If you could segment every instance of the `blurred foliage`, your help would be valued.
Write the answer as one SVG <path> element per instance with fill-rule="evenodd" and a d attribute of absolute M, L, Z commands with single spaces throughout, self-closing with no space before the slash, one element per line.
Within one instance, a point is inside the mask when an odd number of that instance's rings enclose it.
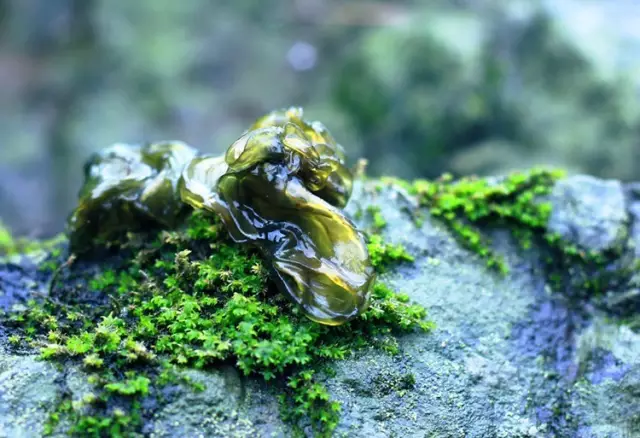
<path fill-rule="evenodd" d="M 51 238 L 40 241 L 33 240 L 22 237 L 14 237 L 9 229 L 0 220 L 0 262 L 3 262 L 7 256 L 14 256 L 24 254 L 29 254 L 33 255 L 37 252 L 47 251 L 51 251 L 62 242 L 66 240 L 66 237 L 61 233 L 58 234 Z"/>
<path fill-rule="evenodd" d="M 232 2 L 197 0 L 177 3 L 167 0 L 0 0 L 0 216 L 19 234 L 34 236 L 56 233 L 75 204 L 84 161 L 89 154 L 112 143 L 180 139 L 206 152 L 222 152 L 259 114 L 290 105 L 304 105 L 309 117 L 323 121 L 347 150 L 352 162 L 363 156 L 369 160 L 371 174 L 431 178 L 445 172 L 490 174 L 539 165 L 563 166 L 572 171 L 625 179 L 638 179 L 640 108 L 636 84 L 618 72 L 605 71 L 589 50 L 593 41 L 577 41 L 564 25 L 527 0 L 388 1 L 288 0 L 268 4 L 255 0 Z"/>
<path fill-rule="evenodd" d="M 534 164 L 557 165 L 601 176 L 628 179 L 639 177 L 635 164 L 639 158 L 640 108 L 637 92 L 631 82 L 619 77 L 605 78 L 577 46 L 565 38 L 559 26 L 546 14 L 539 11 L 526 20 L 514 20 L 496 10 L 491 20 L 457 10 L 438 14 L 425 27 L 426 18 L 402 29 L 387 28 L 367 33 L 356 44 L 351 56 L 344 61 L 343 74 L 336 77 L 333 95 L 338 105 L 353 123 L 366 146 L 365 152 L 374 172 L 434 178 L 447 170 L 460 174 L 501 172 Z M 458 33 L 449 32 L 450 28 L 461 29 Z"/>

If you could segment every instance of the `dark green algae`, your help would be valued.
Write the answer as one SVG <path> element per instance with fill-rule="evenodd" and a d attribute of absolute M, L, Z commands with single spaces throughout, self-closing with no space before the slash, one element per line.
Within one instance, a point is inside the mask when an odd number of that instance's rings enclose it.
<path fill-rule="evenodd" d="M 255 244 L 270 262 L 278 288 L 303 309 L 307 317 L 325 325 L 339 325 L 367 310 L 374 274 L 364 236 L 341 211 L 351 195 L 353 175 L 346 166 L 344 151 L 321 123 L 304 120 L 301 108 L 288 108 L 260 117 L 222 156 L 202 156 L 193 148 L 181 142 L 164 142 L 138 146 L 116 144 L 94 155 L 85 166 L 85 181 L 78 206 L 68 220 L 71 250 L 79 254 L 89 251 L 97 244 L 113 241 L 127 232 L 147 229 L 155 226 L 170 230 L 181 224 L 191 208 L 200 209 L 219 216 L 234 242 Z"/>

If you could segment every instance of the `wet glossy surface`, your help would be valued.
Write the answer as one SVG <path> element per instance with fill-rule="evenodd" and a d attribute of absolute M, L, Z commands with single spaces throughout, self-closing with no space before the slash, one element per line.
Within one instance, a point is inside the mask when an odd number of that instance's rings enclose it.
<path fill-rule="evenodd" d="M 68 231 L 72 249 L 77 253 L 90 248 L 96 241 L 107 241 L 115 239 L 128 231 L 136 231 L 155 226 L 174 228 L 188 209 L 178 197 L 177 184 L 183 169 L 196 155 L 197 150 L 181 142 L 162 142 L 142 146 L 123 144 L 115 144 L 92 156 L 85 165 L 84 170 L 85 181 L 80 193 L 78 206 L 68 220 Z"/>
<path fill-rule="evenodd" d="M 284 126 L 288 123 L 292 123 L 298 127 L 312 146 L 313 154 L 309 153 L 305 155 L 308 165 L 314 166 L 313 175 L 307 174 L 304 178 L 308 180 L 306 185 L 308 189 L 328 202 L 342 209 L 347 203 L 351 195 L 352 190 L 353 176 L 350 170 L 345 166 L 345 155 L 342 146 L 338 144 L 323 124 L 317 121 L 310 122 L 303 119 L 303 112 L 301 108 L 293 107 L 285 110 L 274 111 L 257 120 L 250 129 L 254 129 L 275 126 Z M 319 179 L 314 186 L 309 179 L 314 177 Z"/>
<path fill-rule="evenodd" d="M 290 123 L 283 126 L 274 126 L 255 129 L 245 134 L 230 147 L 224 157 L 203 157 L 195 159 L 186 169 L 181 184 L 181 197 L 196 208 L 205 208 L 220 216 L 233 239 L 238 242 L 252 242 L 260 247 L 271 262 L 280 288 L 303 308 L 309 318 L 325 324 L 337 325 L 360 313 L 366 306 L 373 274 L 363 236 L 335 205 L 330 205 L 329 200 L 341 206 L 347 201 L 343 196 L 351 191 L 351 178 L 347 187 L 334 185 L 342 179 L 337 178 L 327 185 L 328 177 L 336 170 L 335 161 L 344 167 L 340 157 L 322 144 L 317 147 L 299 126 Z"/>
<path fill-rule="evenodd" d="M 366 309 L 374 276 L 364 237 L 341 211 L 351 195 L 352 176 L 344 161 L 344 152 L 321 123 L 303 121 L 301 108 L 272 112 L 260 119 L 231 146 L 223 156 L 194 156 L 191 149 L 161 157 L 150 166 L 145 150 L 134 149 L 126 150 L 116 145 L 92 160 L 87 167 L 87 184 L 81 195 L 80 205 L 71 220 L 72 241 L 83 242 L 92 237 L 107 237 L 115 230 L 132 224 L 136 217 L 143 217 L 168 227 L 175 226 L 183 204 L 218 214 L 235 242 L 254 244 L 260 248 L 272 266 L 279 289 L 301 307 L 310 319 L 327 325 L 339 325 Z M 181 171 L 183 175 L 178 179 L 175 174 Z"/>

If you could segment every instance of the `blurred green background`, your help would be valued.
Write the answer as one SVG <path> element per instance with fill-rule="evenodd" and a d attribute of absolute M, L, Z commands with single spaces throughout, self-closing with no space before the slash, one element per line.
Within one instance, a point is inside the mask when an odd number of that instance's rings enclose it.
<path fill-rule="evenodd" d="M 361 156 L 369 160 L 369 174 L 432 178 L 444 172 L 490 174 L 537 165 L 564 166 L 567 170 L 626 180 L 640 179 L 640 99 L 640 28 L 633 18 L 640 16 L 637 1 L 504 0 L 430 1 L 246 0 L 0 0 L 0 218 L 19 234 L 37 238 L 61 231 L 81 183 L 82 164 L 90 153 L 115 142 L 140 142 L 165 139 L 181 139 L 206 152 L 222 152 L 257 117 L 277 107 L 303 105 L 308 117 L 323 121 L 347 150 L 352 163 Z"/>

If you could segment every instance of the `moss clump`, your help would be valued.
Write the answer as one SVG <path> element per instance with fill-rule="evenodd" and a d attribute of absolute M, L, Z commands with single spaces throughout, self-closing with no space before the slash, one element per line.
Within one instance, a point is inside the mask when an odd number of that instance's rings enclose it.
<path fill-rule="evenodd" d="M 627 267 L 617 266 L 615 262 L 621 255 L 622 248 L 618 251 L 599 252 L 595 251 L 586 251 L 573 244 L 566 244 L 559 235 L 548 233 L 543 237 L 545 241 L 552 250 L 546 258 L 548 268 L 548 279 L 555 290 L 569 290 L 578 291 L 580 295 L 593 296 L 601 296 L 603 292 L 618 283 L 627 281 L 637 270 L 637 266 L 633 264 Z"/>
<path fill-rule="evenodd" d="M 446 174 L 434 181 L 418 180 L 411 183 L 395 179 L 387 178 L 383 182 L 398 184 L 417 197 L 421 206 L 428 208 L 431 215 L 443 220 L 462 244 L 485 259 L 488 266 L 504 274 L 508 272 L 508 267 L 503 259 L 490 248 L 491 242 L 480 233 L 480 227 L 488 225 L 507 226 L 519 240 L 524 248 L 529 248 L 533 234 L 544 233 L 551 213 L 551 203 L 539 201 L 541 197 L 549 193 L 557 180 L 564 176 L 564 172 L 557 170 L 535 169 L 526 172 L 516 172 L 499 179 L 468 177 L 453 181 L 452 175 Z"/>
<path fill-rule="evenodd" d="M 30 302 L 26 312 L 11 315 L 13 323 L 22 330 L 22 336 L 40 350 L 45 359 L 81 364 L 90 375 L 94 394 L 89 403 L 71 403 L 64 397 L 48 423 L 50 432 L 71 421 L 73 433 L 97 435 L 105 434 L 120 435 L 139 431 L 145 412 L 141 407 L 144 397 L 159 398 L 161 385 L 181 383 L 177 371 L 181 367 L 204 369 L 231 362 L 247 376 L 258 376 L 281 387 L 284 417 L 295 424 L 310 423 L 318 436 L 329 435 L 339 421 L 339 404 L 331 400 L 326 388 L 315 376 L 325 364 L 348 357 L 353 350 L 374 345 L 392 352 L 397 352 L 396 334 L 418 330 L 427 331 L 432 328 L 423 307 L 409 303 L 408 296 L 395 293 L 381 283 L 374 284 L 370 307 L 360 317 L 339 327 L 321 325 L 308 320 L 299 309 L 274 290 L 260 256 L 252 250 L 230 242 L 217 219 L 196 211 L 182 230 L 132 239 L 118 254 L 102 261 L 108 267 L 93 277 L 79 265 L 66 268 L 45 302 Z M 384 244 L 378 236 L 372 236 L 376 267 L 382 269 L 395 261 L 412 259 L 404 250 Z"/>
<path fill-rule="evenodd" d="M 52 238 L 40 241 L 19 237 L 14 237 L 8 228 L 0 221 L 0 257 L 5 256 L 10 256 L 18 254 L 26 254 L 41 250 L 49 251 L 64 241 L 64 237 L 62 234 L 55 236 Z"/>
<path fill-rule="evenodd" d="M 491 242 L 480 230 L 487 227 L 502 227 L 509 230 L 524 249 L 529 249 L 534 241 L 540 245 L 546 265 L 546 277 L 554 289 L 580 296 L 600 296 L 603 292 L 626 282 L 637 269 L 617 266 L 623 248 L 617 252 L 603 253 L 582 250 L 575 245 L 562 240 L 560 236 L 547 232 L 547 226 L 552 210 L 552 205 L 543 198 L 551 192 L 557 181 L 565 176 L 565 171 L 535 168 L 525 172 L 514 172 L 500 179 L 471 177 L 454 180 L 451 175 L 446 174 L 434 181 L 420 180 L 409 182 L 393 178 L 383 178 L 379 184 L 379 190 L 383 185 L 396 184 L 417 197 L 420 206 L 426 207 L 431 215 L 443 221 L 462 245 L 482 257 L 488 266 L 505 275 L 509 269 L 504 259 L 491 248 Z"/>
<path fill-rule="evenodd" d="M 15 246 L 12 235 L 6 227 L 0 221 L 0 254 L 6 254 L 13 250 Z"/>
<path fill-rule="evenodd" d="M 377 392 L 384 395 L 394 392 L 401 395 L 414 388 L 416 381 L 415 375 L 411 373 L 401 373 L 397 371 L 390 371 L 392 372 L 377 375 L 372 379 L 375 390 Z"/>
<path fill-rule="evenodd" d="M 382 214 L 380 207 L 371 205 L 366 208 L 367 214 L 371 222 L 371 227 L 373 231 L 378 233 L 385 229 L 387 225 L 387 221 Z"/>
<path fill-rule="evenodd" d="M 401 245 L 394 245 L 385 242 L 381 235 L 377 234 L 373 234 L 368 237 L 368 241 L 367 245 L 372 265 L 379 272 L 385 271 L 387 267 L 402 262 L 410 262 L 414 261 L 414 257 Z"/>

